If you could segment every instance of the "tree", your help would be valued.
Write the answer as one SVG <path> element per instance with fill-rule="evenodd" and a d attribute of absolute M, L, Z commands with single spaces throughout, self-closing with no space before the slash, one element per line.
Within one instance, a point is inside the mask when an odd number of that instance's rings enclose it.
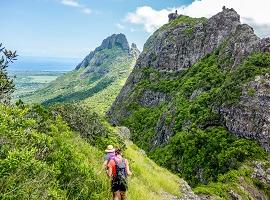
<path fill-rule="evenodd" d="M 13 63 L 14 60 L 18 60 L 16 58 L 17 56 L 16 51 L 12 52 L 11 50 L 8 50 L 4 47 L 2 47 L 2 42 L 0 45 L 0 103 L 2 103 L 6 104 L 10 102 L 10 96 L 11 94 L 14 90 L 15 86 L 12 79 L 9 78 L 7 74 L 7 68 L 10 63 Z"/>

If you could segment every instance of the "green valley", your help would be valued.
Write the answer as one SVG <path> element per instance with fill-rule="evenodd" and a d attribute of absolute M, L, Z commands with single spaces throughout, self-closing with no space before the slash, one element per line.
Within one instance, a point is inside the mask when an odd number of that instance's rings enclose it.
<path fill-rule="evenodd" d="M 66 73 L 67 72 L 57 71 L 9 71 L 8 73 L 10 77 L 14 78 L 14 83 L 16 87 L 16 89 L 12 96 L 14 101 L 24 97 L 26 95 L 32 94 L 36 91 L 41 89 L 49 85 L 49 83 L 53 81 L 58 77 Z"/>

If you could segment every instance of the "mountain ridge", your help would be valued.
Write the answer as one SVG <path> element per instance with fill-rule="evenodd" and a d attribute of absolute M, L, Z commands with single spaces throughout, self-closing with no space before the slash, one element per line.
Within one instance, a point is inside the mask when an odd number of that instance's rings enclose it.
<path fill-rule="evenodd" d="M 134 87 L 143 79 L 143 74 L 140 70 L 149 66 L 154 69 L 162 73 L 176 73 L 188 69 L 206 55 L 212 53 L 221 45 L 223 45 L 217 53 L 218 55 L 218 63 L 221 67 L 233 69 L 254 52 L 270 52 L 270 38 L 261 39 L 255 35 L 253 30 L 250 26 L 240 23 L 240 17 L 234 9 L 223 8 L 223 11 L 212 17 L 208 20 L 202 19 L 192 19 L 182 15 L 166 24 L 154 33 L 145 44 L 144 50 L 139 57 L 134 69 L 123 88 L 110 109 L 107 113 L 112 123 L 117 124 L 119 123 L 117 117 L 126 117 L 127 112 L 123 109 L 127 108 L 119 105 L 124 104 L 125 98 L 129 96 L 132 92 Z M 165 93 L 163 98 L 160 97 L 161 94 L 147 91 L 143 95 L 144 99 L 156 98 L 157 104 L 164 101 L 163 99 L 169 98 Z M 185 31 L 190 29 L 191 26 L 193 34 L 187 36 Z M 184 21 L 175 26 L 169 27 L 178 20 Z M 173 34 L 176 38 L 173 40 L 177 41 L 178 37 L 178 42 L 175 42 L 170 38 L 169 34 Z M 121 110 L 116 110 L 118 106 Z M 154 56 L 153 54 L 158 54 Z"/>
<path fill-rule="evenodd" d="M 203 192 L 212 196 L 227 199 L 233 199 L 237 197 L 245 199 L 254 198 L 257 194 L 262 199 L 268 199 L 269 183 L 263 179 L 268 176 L 267 167 L 263 170 L 264 178 L 255 178 L 252 174 L 257 169 L 253 161 L 261 163 L 269 163 L 269 149 L 270 139 L 269 112 L 263 108 L 268 108 L 270 96 L 268 75 L 270 71 L 270 38 L 258 38 L 251 27 L 245 24 L 241 24 L 239 14 L 233 9 L 224 8 L 221 12 L 208 19 L 202 18 L 193 18 L 181 15 L 160 28 L 147 40 L 134 68 L 117 98 L 107 113 L 107 117 L 111 124 L 126 126 L 131 130 L 131 139 L 160 165 L 164 166 L 183 177 L 198 192 Z M 261 189 L 256 187 L 257 183 L 264 185 Z M 245 186 L 246 182 L 250 183 L 250 190 Z M 230 179 L 226 179 L 227 176 L 234 176 Z"/>

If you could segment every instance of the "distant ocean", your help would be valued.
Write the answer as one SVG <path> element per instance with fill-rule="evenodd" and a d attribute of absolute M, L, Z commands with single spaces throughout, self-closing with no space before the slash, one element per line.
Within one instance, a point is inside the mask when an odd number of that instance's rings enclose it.
<path fill-rule="evenodd" d="M 9 71 L 70 71 L 74 69 L 82 60 L 81 58 L 60 58 L 40 57 L 20 56 L 19 55 L 18 60 L 17 60 L 10 64 L 8 68 Z"/>

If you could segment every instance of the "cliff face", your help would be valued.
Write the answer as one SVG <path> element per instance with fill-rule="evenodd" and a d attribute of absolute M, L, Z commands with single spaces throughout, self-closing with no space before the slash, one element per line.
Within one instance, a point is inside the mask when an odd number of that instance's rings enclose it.
<path fill-rule="evenodd" d="M 146 88 L 138 94 L 137 89 L 146 78 L 144 71 L 149 68 L 158 72 L 162 77 L 169 76 L 168 80 L 174 77 L 167 74 L 181 74 L 190 68 L 207 55 L 215 53 L 218 65 L 225 70 L 236 70 L 239 65 L 247 58 L 255 52 L 270 52 L 270 38 L 261 39 L 255 35 L 253 30 L 250 26 L 240 23 L 240 17 L 235 10 L 224 8 L 223 11 L 214 16 L 209 19 L 201 18 L 196 19 L 181 15 L 159 29 L 148 39 L 132 73 L 108 113 L 109 120 L 115 124 L 120 124 L 127 117 L 131 115 L 135 110 L 130 109 L 130 102 L 137 103 L 144 107 L 157 106 L 172 99 L 176 99 L 175 93 L 160 91 Z M 258 140 L 265 149 L 269 151 L 270 137 L 269 133 L 270 127 L 268 124 L 269 113 L 263 111 L 270 102 L 267 81 L 262 83 L 254 82 L 249 83 L 256 91 L 253 97 L 247 96 L 244 87 L 241 99 L 237 106 L 231 106 L 219 105 L 219 108 L 214 108 L 219 111 L 225 125 L 229 130 L 237 135 Z M 156 126 L 153 144 L 160 145 L 167 141 L 173 135 L 174 119 L 169 125 L 164 123 L 167 114 L 163 113 L 157 121 Z M 202 88 L 193 91 L 193 95 L 191 99 L 201 94 L 205 90 Z M 148 79 L 151 81 L 156 79 L 153 72 Z M 170 106 L 169 113 L 174 114 L 174 106 Z"/>
<path fill-rule="evenodd" d="M 194 19 L 187 16 L 180 15 L 179 17 L 162 27 L 152 35 L 146 43 L 144 49 L 137 63 L 136 68 L 147 67 L 152 67 L 157 69 L 160 71 L 179 71 L 188 68 L 194 64 L 200 59 L 217 48 L 229 35 L 236 31 L 236 29 L 240 23 L 240 16 L 233 10 L 226 9 L 222 12 L 214 16 L 208 20 L 204 18 Z"/>
<path fill-rule="evenodd" d="M 114 34 L 103 40 L 102 44 L 93 51 L 88 54 L 80 64 L 77 65 L 76 70 L 81 69 L 79 68 L 84 68 L 90 65 L 91 63 L 91 61 L 96 54 L 101 51 L 107 49 L 111 49 L 115 47 L 119 47 L 120 48 L 124 51 L 129 52 L 130 50 L 129 44 L 124 34 Z M 101 62 L 97 62 L 98 65 Z"/>
<path fill-rule="evenodd" d="M 249 82 L 243 89 L 240 102 L 236 105 L 229 107 L 225 107 L 221 108 L 221 113 L 224 118 L 225 125 L 230 132 L 234 133 L 238 136 L 253 139 L 259 141 L 262 146 L 268 151 L 270 151 L 270 79 L 269 74 L 265 74 L 267 75 L 257 76 L 255 80 Z"/>

